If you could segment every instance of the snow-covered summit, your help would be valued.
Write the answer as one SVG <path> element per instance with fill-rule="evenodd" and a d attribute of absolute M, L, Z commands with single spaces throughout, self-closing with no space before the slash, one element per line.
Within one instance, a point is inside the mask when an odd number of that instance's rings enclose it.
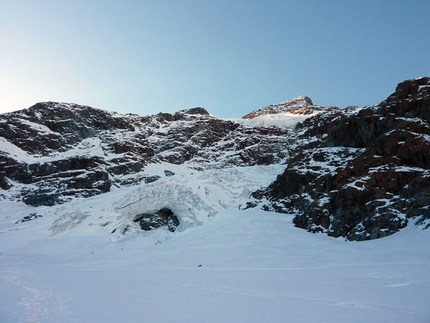
<path fill-rule="evenodd" d="M 299 123 L 321 112 L 322 111 L 314 111 L 313 113 L 305 114 L 288 112 L 270 113 L 265 114 L 263 113 L 252 118 L 247 118 L 237 119 L 236 121 L 243 125 L 251 127 L 271 127 L 288 128 L 292 129 Z"/>
<path fill-rule="evenodd" d="M 306 96 L 300 96 L 291 100 L 287 100 L 258 109 L 247 114 L 240 119 L 235 121 L 251 127 L 269 127 L 294 128 L 299 123 L 322 112 L 325 112 L 338 109 L 333 107 L 327 108 L 314 105 L 311 99 Z"/>
<path fill-rule="evenodd" d="M 325 110 L 325 108 L 314 105 L 314 104 L 310 98 L 306 96 L 299 96 L 299 97 L 289 100 L 284 101 L 264 107 L 260 109 L 253 111 L 242 117 L 244 119 L 253 119 L 260 116 L 264 115 L 275 114 L 282 114 L 303 115 L 307 115 L 309 116 L 314 114 Z"/>

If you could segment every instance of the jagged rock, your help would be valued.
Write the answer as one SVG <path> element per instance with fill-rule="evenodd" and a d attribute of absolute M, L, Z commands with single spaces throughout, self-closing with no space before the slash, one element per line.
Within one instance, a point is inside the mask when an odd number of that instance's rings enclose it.
<path fill-rule="evenodd" d="M 43 216 L 36 213 L 32 213 L 27 216 L 24 216 L 21 220 L 16 222 L 16 224 L 21 223 L 22 223 L 38 219 L 39 218 Z"/>
<path fill-rule="evenodd" d="M 4 190 L 8 190 L 11 186 L 11 185 L 5 176 L 5 172 L 0 172 L 0 188 Z"/>
<path fill-rule="evenodd" d="M 165 170 L 164 172 L 165 176 L 170 177 L 170 176 L 174 176 L 175 174 L 175 173 L 169 170 Z"/>
<path fill-rule="evenodd" d="M 258 199 L 266 198 L 270 202 L 263 207 L 269 210 L 295 213 L 294 222 L 296 226 L 312 232 L 324 232 L 335 237 L 344 237 L 350 240 L 365 240 L 383 237 L 394 233 L 407 225 L 408 219 L 428 216 L 427 209 L 430 205 L 430 130 L 429 122 L 430 99 L 430 78 L 422 78 L 403 82 L 398 85 L 395 92 L 377 106 L 360 109 L 354 108 L 343 111 L 333 109 L 310 118 L 296 127 L 298 141 L 297 145 L 290 153 L 295 157 L 290 160 L 284 173 L 266 189 L 254 193 L 254 197 Z M 350 153 L 342 157 L 339 153 L 339 147 L 344 147 Z M 331 163 L 334 167 L 329 171 L 324 171 Z"/>
<path fill-rule="evenodd" d="M 0 136 L 5 138 L 25 151 L 34 154 L 39 153 L 46 156 L 50 151 L 55 150 L 63 151 L 86 138 L 92 137 L 104 130 L 113 129 L 120 129 L 129 131 L 133 131 L 135 128 L 124 119 L 118 118 L 113 114 L 86 106 L 82 106 L 74 104 L 66 104 L 51 102 L 39 103 L 25 110 L 2 115 L 0 122 Z"/>
<path fill-rule="evenodd" d="M 174 232 L 180 224 L 179 220 L 169 208 L 163 208 L 153 214 L 141 214 L 136 216 L 133 221 L 139 223 L 142 230 L 149 231 L 161 227 L 166 226 L 169 231 Z"/>
<path fill-rule="evenodd" d="M 204 115 L 208 116 L 210 115 L 208 111 L 205 109 L 201 107 L 195 107 L 197 108 L 193 108 L 185 110 L 181 110 L 180 112 L 181 112 L 193 115 Z"/>
<path fill-rule="evenodd" d="M 401 117 L 412 118 L 419 118 L 430 122 L 430 77 L 422 77 L 420 78 L 411 80 L 407 80 L 398 84 L 395 92 L 388 97 L 381 105 L 382 111 L 385 115 L 391 113 Z"/>

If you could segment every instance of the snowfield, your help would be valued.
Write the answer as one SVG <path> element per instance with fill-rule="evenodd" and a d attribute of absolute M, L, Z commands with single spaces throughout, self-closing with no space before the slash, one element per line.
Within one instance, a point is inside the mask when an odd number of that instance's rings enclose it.
<path fill-rule="evenodd" d="M 276 114 L 266 114 L 258 116 L 252 119 L 229 119 L 244 125 L 254 127 L 270 127 L 275 126 L 283 128 L 293 128 L 298 124 L 296 123 L 302 122 L 310 117 L 314 116 L 320 113 L 320 110 L 311 114 L 304 115 L 300 114 L 296 114 L 287 112 Z"/>
<path fill-rule="evenodd" d="M 265 212 L 258 209 L 238 210 L 248 200 L 251 192 L 272 182 L 283 166 L 261 166 L 199 171 L 188 165 L 156 164 L 146 168 L 146 174 L 161 176 L 157 182 L 116 189 L 109 193 L 56 206 L 32 208 L 15 202 L 1 201 L 0 209 L 0 322 L 164 322 L 223 322 L 430 322 L 430 232 L 412 224 L 397 234 L 382 239 L 356 243 L 309 233 L 292 226 L 292 215 Z M 163 227 L 146 233 L 131 221 L 137 213 L 153 211 L 161 207 L 170 207 L 180 218 L 180 225 L 174 234 Z M 24 222 L 20 221 L 31 214 L 34 220 Z M 166 168 L 175 175 L 165 175 Z"/>
<path fill-rule="evenodd" d="M 0 290 L 0 322 L 426 322 L 430 322 L 429 292 L 430 240 L 428 231 L 412 226 L 395 235 L 379 240 L 355 243 L 308 233 L 293 227 L 290 216 L 254 210 L 249 210 L 221 215 L 212 219 L 204 225 L 173 234 L 163 229 L 135 235 L 117 242 L 110 242 L 103 236 L 86 235 L 83 231 L 52 237 L 43 237 L 43 233 L 16 229 L 1 234 Z M 43 228 L 46 221 L 42 218 L 37 225 Z"/>

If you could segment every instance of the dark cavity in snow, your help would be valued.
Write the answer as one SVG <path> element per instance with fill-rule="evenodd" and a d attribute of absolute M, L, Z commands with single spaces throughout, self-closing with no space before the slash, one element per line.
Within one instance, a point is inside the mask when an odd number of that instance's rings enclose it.
<path fill-rule="evenodd" d="M 148 213 L 138 215 L 134 218 L 133 222 L 139 222 L 140 226 L 142 230 L 148 231 L 156 229 L 160 227 L 167 226 L 168 231 L 174 232 L 180 223 L 178 219 L 174 213 L 170 209 L 166 208 L 163 208 L 155 213 L 151 214 L 146 214 Z"/>

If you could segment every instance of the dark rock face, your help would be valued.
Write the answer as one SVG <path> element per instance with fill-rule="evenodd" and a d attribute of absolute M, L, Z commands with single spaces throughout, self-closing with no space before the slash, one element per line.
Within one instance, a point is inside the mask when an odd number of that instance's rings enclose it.
<path fill-rule="evenodd" d="M 3 169 L 4 177 L 23 184 L 30 184 L 29 187 L 23 187 L 20 196 L 23 202 L 32 206 L 51 205 L 64 202 L 68 200 L 68 196 L 83 197 L 87 197 L 110 191 L 111 184 L 109 175 L 104 166 L 104 162 L 101 158 L 95 157 L 73 157 L 48 163 L 34 163 L 30 164 L 19 162 L 13 159 L 0 155 L 0 165 Z M 13 186 L 6 182 L 5 190 L 9 189 Z"/>
<path fill-rule="evenodd" d="M 392 234 L 405 227 L 410 219 L 428 217 L 430 202 L 430 78 L 422 78 L 403 82 L 398 85 L 395 93 L 377 106 L 364 108 L 360 110 L 330 111 L 309 119 L 296 127 L 297 133 L 296 144 L 286 170 L 267 189 L 253 193 L 256 199 L 266 198 L 269 202 L 263 207 L 268 210 L 296 213 L 294 220 L 296 226 L 312 232 L 325 232 L 334 237 L 344 237 L 350 240 L 363 240 L 379 238 Z"/>
<path fill-rule="evenodd" d="M 124 119 L 116 118 L 111 114 L 100 110 L 85 106 L 81 106 L 74 104 L 64 104 L 52 102 L 39 103 L 29 108 L 19 112 L 4 114 L 0 120 L 1 124 L 0 135 L 25 151 L 33 154 L 37 153 L 45 155 L 54 150 L 59 151 L 63 151 L 86 138 L 92 137 L 101 131 L 111 129 L 119 129 L 133 131 L 133 126 Z"/>
<path fill-rule="evenodd" d="M 164 172 L 165 176 L 170 177 L 175 175 L 175 173 L 169 170 L 165 170 Z"/>
<path fill-rule="evenodd" d="M 35 220 L 42 217 L 42 216 L 36 213 L 32 213 L 28 215 L 23 217 L 20 221 L 17 221 L 16 224 L 21 223 L 22 223 Z"/>
<path fill-rule="evenodd" d="M 157 228 L 166 226 L 169 231 L 174 232 L 180 224 L 179 220 L 169 208 L 163 208 L 153 214 L 141 214 L 136 216 L 133 221 L 139 223 L 142 230 L 149 231 Z"/>

